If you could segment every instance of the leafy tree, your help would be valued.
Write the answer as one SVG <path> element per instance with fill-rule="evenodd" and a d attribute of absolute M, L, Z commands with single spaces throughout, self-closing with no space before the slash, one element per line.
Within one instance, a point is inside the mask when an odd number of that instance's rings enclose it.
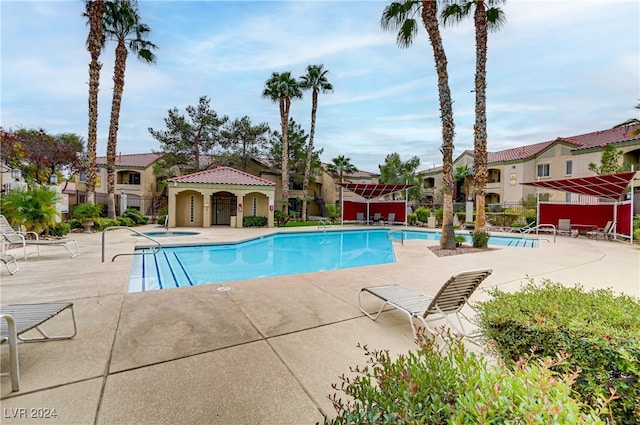
<path fill-rule="evenodd" d="M 245 116 L 229 123 L 221 132 L 221 143 L 223 147 L 223 153 L 221 154 L 220 162 L 224 162 L 231 166 L 247 171 L 248 160 L 252 158 L 263 156 L 267 147 L 268 139 L 268 135 L 270 130 L 269 125 L 265 122 L 253 126 L 249 117 Z"/>
<path fill-rule="evenodd" d="M 311 161 L 309 174 L 308 178 L 312 181 L 321 172 L 321 166 L 320 155 L 324 151 L 321 149 L 308 154 L 309 146 L 307 142 L 308 138 L 301 126 L 292 119 L 289 119 L 288 134 L 287 138 L 288 144 L 288 157 L 290 181 L 302 188 L 305 176 L 307 158 L 311 155 Z M 274 131 L 271 135 L 269 157 L 273 162 L 275 167 L 280 168 L 282 159 L 282 147 L 281 143 L 282 137 L 278 131 Z"/>
<path fill-rule="evenodd" d="M 384 165 L 379 165 L 381 183 L 406 184 L 415 184 L 416 187 L 409 189 L 409 199 L 419 199 L 420 195 L 420 180 L 415 173 L 420 163 L 420 159 L 416 156 L 414 156 L 405 162 L 401 161 L 399 154 L 395 152 L 386 156 Z"/>
<path fill-rule="evenodd" d="M 14 132 L 3 132 L 2 143 L 2 158 L 5 163 L 12 168 L 18 168 L 22 170 L 24 178 L 40 184 L 47 184 L 51 175 L 66 170 L 73 172 L 81 168 L 83 145 L 81 136 L 70 133 L 64 133 L 56 135 L 50 135 L 43 129 L 20 129 Z"/>
<path fill-rule="evenodd" d="M 302 92 L 298 83 L 295 78 L 291 77 L 291 72 L 278 73 L 274 72 L 271 76 L 265 83 L 265 88 L 261 96 L 269 99 L 274 102 L 278 102 L 281 121 L 282 150 L 281 161 L 282 202 L 282 211 L 286 214 L 288 213 L 289 177 L 288 151 L 287 130 L 289 118 L 291 101 L 293 99 L 302 98 Z"/>
<path fill-rule="evenodd" d="M 151 135 L 160 142 L 161 150 L 163 157 L 158 161 L 156 166 L 157 174 L 171 176 L 182 172 L 189 173 L 210 168 L 213 164 L 213 160 L 204 161 L 205 157 L 211 157 L 217 144 L 221 138 L 221 127 L 229 121 L 227 116 L 219 117 L 210 105 L 210 99 L 206 96 L 201 96 L 197 106 L 187 106 L 186 110 L 189 117 L 182 115 L 176 107 L 168 111 L 168 117 L 164 119 L 166 126 L 166 130 L 156 130 L 147 128 Z"/>
<path fill-rule="evenodd" d="M 470 180 L 469 172 L 470 170 L 467 164 L 456 168 L 454 175 L 454 179 L 457 181 L 463 181 L 464 187 L 465 198 L 468 199 L 470 192 L 470 184 L 469 180 Z"/>
<path fill-rule="evenodd" d="M 43 232 L 48 232 L 48 229 L 56 224 L 56 219 L 59 215 L 55 205 L 60 200 L 60 196 L 57 192 L 50 190 L 46 187 L 35 187 L 31 190 L 11 190 L 0 199 L 0 206 L 3 213 L 7 218 L 12 226 L 24 226 L 27 231 L 33 231 L 39 234 Z"/>
<path fill-rule="evenodd" d="M 486 84 L 486 69 L 488 30 L 498 30 L 505 20 L 503 11 L 497 5 L 504 2 L 504 0 L 459 0 L 444 9 L 443 14 L 444 20 L 453 19 L 453 22 L 458 22 L 470 15 L 471 11 L 475 6 L 474 16 L 476 47 L 475 101 L 474 149 L 475 153 L 474 168 L 474 185 L 476 204 L 476 211 L 475 232 L 484 232 L 486 227 L 485 204 L 486 185 L 488 177 L 487 159 Z"/>
<path fill-rule="evenodd" d="M 301 213 L 303 221 L 306 221 L 307 191 L 309 181 L 313 151 L 315 131 L 316 117 L 318 102 L 318 94 L 321 90 L 324 93 L 333 91 L 333 87 L 328 81 L 326 77 L 328 70 L 324 69 L 322 64 L 318 65 L 307 65 L 307 74 L 300 77 L 301 84 L 301 88 L 306 90 L 311 88 L 312 92 L 311 126 L 310 131 L 308 153 L 304 172 L 303 187 L 303 200 Z"/>
<path fill-rule="evenodd" d="M 620 149 L 616 149 L 612 143 L 608 145 L 606 145 L 602 153 L 600 166 L 594 163 L 590 163 L 588 166 L 589 170 L 594 172 L 598 175 L 605 175 L 623 172 L 631 170 L 631 163 L 623 163 L 622 159 L 624 152 Z"/>
<path fill-rule="evenodd" d="M 420 16 L 428 35 L 433 52 L 438 81 L 438 88 L 442 127 L 442 144 L 440 148 L 443 156 L 443 209 L 442 232 L 439 246 L 444 249 L 456 249 L 453 225 L 453 193 L 454 189 L 453 172 L 453 158 L 455 129 L 452 104 L 451 93 L 448 81 L 447 59 L 439 29 L 437 9 L 437 1 L 401 0 L 396 1 L 385 7 L 381 20 L 381 25 L 384 30 L 398 30 L 397 43 L 402 49 L 410 46 L 418 33 L 418 24 L 415 17 Z"/>
<path fill-rule="evenodd" d="M 100 75 L 102 64 L 99 60 L 103 45 L 103 19 L 106 9 L 105 0 L 85 0 L 85 7 L 86 7 L 84 16 L 88 19 L 89 31 L 87 39 L 87 48 L 91 56 L 91 60 L 89 66 L 89 89 L 88 112 L 89 117 L 88 128 L 87 155 L 88 164 L 86 185 L 87 189 L 87 201 L 91 203 L 95 203 L 95 186 L 97 169 L 96 162 L 97 131 L 98 109 L 98 95 Z"/>
<path fill-rule="evenodd" d="M 116 42 L 114 72 L 113 77 L 114 83 L 110 122 L 107 149 L 108 195 L 108 218 L 115 219 L 116 215 L 115 208 L 115 165 L 117 146 L 117 134 L 118 130 L 122 97 L 124 89 L 126 62 L 129 50 L 145 63 L 156 63 L 156 57 L 152 50 L 158 47 L 146 39 L 151 30 L 148 25 L 142 23 L 138 14 L 138 4 L 136 0 L 115 0 L 106 2 L 106 9 L 103 21 L 105 38 Z"/>
<path fill-rule="evenodd" d="M 332 158 L 332 162 L 327 165 L 327 171 L 334 174 L 339 176 L 339 180 L 341 184 L 344 183 L 344 176 L 357 172 L 359 170 L 351 163 L 351 159 L 342 155 L 338 156 L 339 157 Z M 342 206 L 342 189 L 339 192 L 339 205 Z"/>

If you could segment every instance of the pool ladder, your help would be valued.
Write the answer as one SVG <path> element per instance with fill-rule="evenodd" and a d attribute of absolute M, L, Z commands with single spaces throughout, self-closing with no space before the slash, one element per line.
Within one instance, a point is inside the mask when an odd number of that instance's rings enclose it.
<path fill-rule="evenodd" d="M 318 219 L 318 231 L 322 225 L 323 230 L 326 232 L 326 230 L 327 226 L 331 225 L 331 221 L 329 220 L 320 219 L 319 221 Z"/>
<path fill-rule="evenodd" d="M 405 235 L 404 231 L 402 230 L 392 230 L 387 233 L 387 238 L 393 242 L 395 241 L 395 240 L 391 238 L 391 235 L 395 233 L 399 233 L 401 235 L 400 240 L 402 245 L 404 245 Z"/>
<path fill-rule="evenodd" d="M 131 255 L 139 255 L 156 254 L 161 250 L 162 246 L 159 241 L 144 234 L 134 229 L 127 226 L 111 226 L 106 228 L 102 232 L 102 261 L 104 264 L 105 258 L 105 238 L 106 232 L 114 230 L 123 229 L 127 229 L 157 244 L 157 246 L 154 246 L 152 250 L 144 252 L 140 252 L 126 253 L 117 254 L 111 258 L 112 263 L 118 256 Z"/>

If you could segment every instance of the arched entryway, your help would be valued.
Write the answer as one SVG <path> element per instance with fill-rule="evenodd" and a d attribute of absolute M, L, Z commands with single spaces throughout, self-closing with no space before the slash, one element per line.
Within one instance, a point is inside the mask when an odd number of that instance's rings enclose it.
<path fill-rule="evenodd" d="M 233 194 L 229 192 L 215 192 L 211 198 L 211 225 L 229 225 L 231 221 L 231 217 L 237 215 L 237 197 Z"/>

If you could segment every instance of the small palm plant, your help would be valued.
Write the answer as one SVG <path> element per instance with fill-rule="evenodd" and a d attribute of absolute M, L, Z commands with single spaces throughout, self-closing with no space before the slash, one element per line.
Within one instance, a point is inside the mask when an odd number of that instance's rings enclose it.
<path fill-rule="evenodd" d="M 36 188 L 29 190 L 12 190 L 2 197 L 1 208 L 3 213 L 12 226 L 19 226 L 23 227 L 28 231 L 33 231 L 39 234 L 48 233 L 50 227 L 55 226 L 56 220 L 60 215 L 56 208 L 55 204 L 60 201 L 60 194 L 45 187 Z"/>

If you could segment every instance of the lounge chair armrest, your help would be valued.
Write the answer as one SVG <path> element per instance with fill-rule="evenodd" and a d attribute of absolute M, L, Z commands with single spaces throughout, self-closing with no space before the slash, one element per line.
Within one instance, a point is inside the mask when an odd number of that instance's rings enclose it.
<path fill-rule="evenodd" d="M 39 236 L 37 232 L 33 231 L 20 231 L 16 232 L 20 235 L 21 235 L 24 237 L 27 235 L 32 234 L 35 236 L 35 240 L 39 240 Z"/>

